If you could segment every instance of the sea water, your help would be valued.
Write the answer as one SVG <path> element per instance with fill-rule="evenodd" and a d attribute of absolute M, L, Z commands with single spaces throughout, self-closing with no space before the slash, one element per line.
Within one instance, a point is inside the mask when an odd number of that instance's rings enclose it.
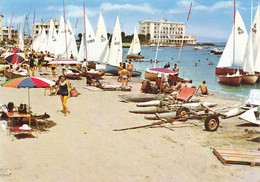
<path fill-rule="evenodd" d="M 228 94 L 234 94 L 240 96 L 248 96 L 251 89 L 260 89 L 260 84 L 252 85 L 242 85 L 238 87 L 228 86 L 219 83 L 217 75 L 215 75 L 215 69 L 220 59 L 220 55 L 215 55 L 210 53 L 210 49 L 216 48 L 214 47 L 205 46 L 202 50 L 194 50 L 192 46 L 184 46 L 181 52 L 179 62 L 178 61 L 178 57 L 181 49 L 170 47 L 160 47 L 158 52 L 158 56 L 157 60 L 162 61 L 158 63 L 157 62 L 156 67 L 161 67 L 163 68 L 166 63 L 170 62 L 171 68 L 172 69 L 175 63 L 178 64 L 179 70 L 179 75 L 180 77 L 193 80 L 193 84 L 198 87 L 201 83 L 205 80 L 208 87 L 209 91 L 211 91 Z M 150 60 L 150 59 L 154 60 L 156 52 L 156 47 L 142 46 L 142 56 L 145 56 L 144 60 Z M 144 74 L 145 70 L 154 67 L 154 63 L 146 62 L 134 62 L 134 68 L 137 70 L 142 72 L 142 78 L 144 78 Z M 124 59 L 128 51 L 128 47 L 123 49 Z M 213 65 L 209 65 L 209 62 L 213 62 Z M 220 48 L 224 50 L 224 47 Z M 197 63 L 197 66 L 194 64 Z"/>

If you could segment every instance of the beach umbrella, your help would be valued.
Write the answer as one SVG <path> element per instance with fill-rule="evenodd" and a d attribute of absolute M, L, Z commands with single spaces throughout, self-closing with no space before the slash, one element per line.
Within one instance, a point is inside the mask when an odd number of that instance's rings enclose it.
<path fill-rule="evenodd" d="M 5 55 L 5 61 L 9 63 L 9 64 L 13 64 L 17 63 L 15 64 L 21 63 L 25 60 L 25 56 L 24 52 L 17 48 L 12 49 L 12 52 L 7 52 Z"/>
<path fill-rule="evenodd" d="M 20 88 L 28 88 L 28 98 L 29 112 L 30 110 L 30 95 L 29 88 L 40 88 L 49 87 L 55 85 L 55 82 L 43 78 L 33 77 L 20 77 L 22 78 L 17 78 L 9 80 L 3 83 L 2 84 L 3 87 Z"/>

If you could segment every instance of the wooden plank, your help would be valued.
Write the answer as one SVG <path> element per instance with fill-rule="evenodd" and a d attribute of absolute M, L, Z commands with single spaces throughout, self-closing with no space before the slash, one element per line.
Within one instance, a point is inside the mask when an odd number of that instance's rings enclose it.
<path fill-rule="evenodd" d="M 260 165 L 260 153 L 259 151 L 247 150 L 231 149 L 217 148 L 213 148 L 213 152 L 223 164 L 233 163 L 240 164 L 250 164 L 251 166 Z"/>

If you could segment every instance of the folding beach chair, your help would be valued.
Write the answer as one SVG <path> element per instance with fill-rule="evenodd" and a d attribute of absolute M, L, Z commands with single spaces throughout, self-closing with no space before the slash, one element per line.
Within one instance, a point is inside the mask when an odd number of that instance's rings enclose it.
<path fill-rule="evenodd" d="M 196 90 L 196 88 L 194 88 L 184 87 L 184 89 L 183 87 L 177 95 L 177 100 L 183 101 L 186 102 L 190 100 L 194 94 Z"/>

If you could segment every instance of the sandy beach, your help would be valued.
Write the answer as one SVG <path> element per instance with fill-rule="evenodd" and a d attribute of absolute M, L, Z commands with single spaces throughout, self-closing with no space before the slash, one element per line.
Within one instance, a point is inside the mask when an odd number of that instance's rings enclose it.
<path fill-rule="evenodd" d="M 99 181 L 115 182 L 124 181 L 149 181 L 153 182 L 164 181 L 247 181 L 260 181 L 260 168 L 247 165 L 223 165 L 212 152 L 212 148 L 217 147 L 240 149 L 256 149 L 260 147 L 259 140 L 259 134 L 249 134 L 243 131 L 247 129 L 260 129 L 252 125 L 245 125 L 245 121 L 240 120 L 236 117 L 220 121 L 220 126 L 216 132 L 209 132 L 205 131 L 203 122 L 198 120 L 189 120 L 188 123 L 195 123 L 197 127 L 187 123 L 185 127 L 178 128 L 171 125 L 172 130 L 160 127 L 122 131 L 112 131 L 116 129 L 147 124 L 153 122 L 144 119 L 144 115 L 129 113 L 129 109 L 136 109 L 136 103 L 124 103 L 119 100 L 118 95 L 140 93 L 141 80 L 135 77 L 130 84 L 133 88 L 131 92 L 103 91 L 93 87 L 86 87 L 85 78 L 81 80 L 71 80 L 72 84 L 81 94 L 68 100 L 70 115 L 65 116 L 60 112 L 61 104 L 59 96 L 44 96 L 44 89 L 40 88 L 30 89 L 31 99 L 31 105 L 33 113 L 42 114 L 46 112 L 51 116 L 49 120 L 53 121 L 56 125 L 38 134 L 38 138 L 23 138 L 12 141 L 6 130 L 0 130 L 0 154 L 1 158 L 0 169 L 0 181 L 6 182 L 65 181 Z M 0 88 L 1 97 L 0 104 L 6 104 L 11 100 L 17 105 L 22 102 L 27 104 L 27 89 Z M 244 99 L 234 96 L 215 93 L 214 96 L 198 97 L 202 101 L 216 102 L 219 107 L 240 104 Z M 117 84 L 116 77 L 106 76 L 100 82 L 108 82 Z M 50 75 L 45 77 L 51 79 L 55 79 Z"/>

